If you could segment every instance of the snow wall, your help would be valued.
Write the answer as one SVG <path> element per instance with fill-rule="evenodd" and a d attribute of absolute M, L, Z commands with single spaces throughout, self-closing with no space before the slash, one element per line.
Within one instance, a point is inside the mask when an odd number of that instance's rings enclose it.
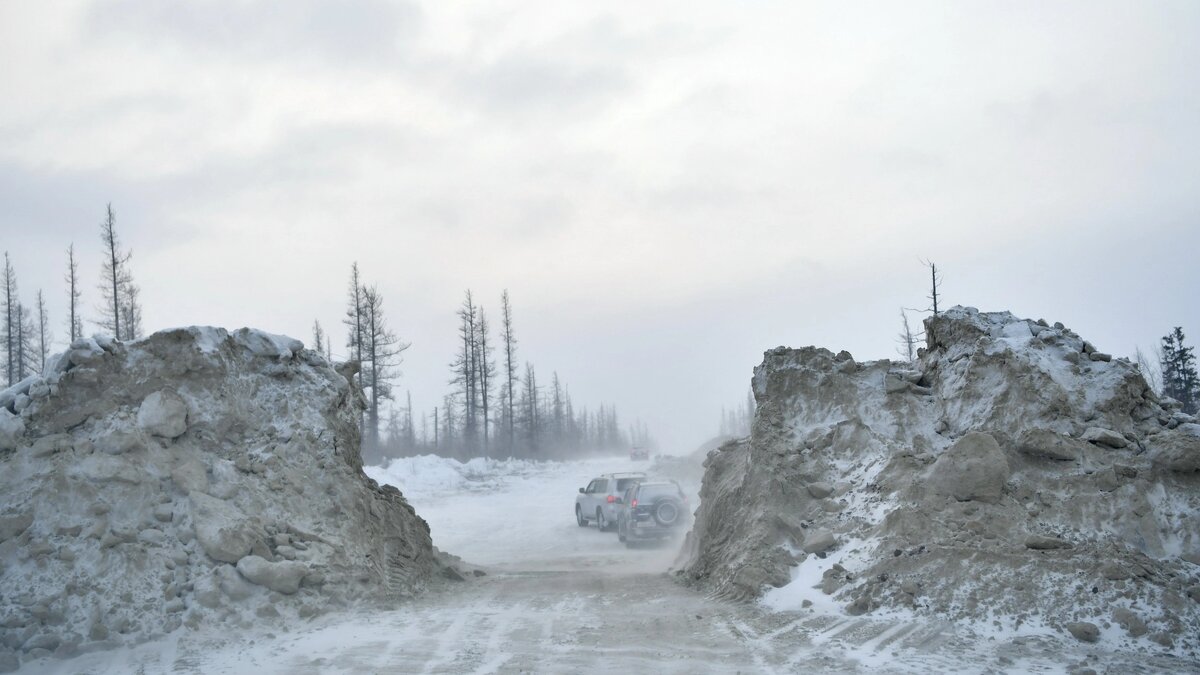
<path fill-rule="evenodd" d="M 926 322 L 927 345 L 915 363 L 857 362 L 849 354 L 814 348 L 769 350 L 752 378 L 758 409 L 751 436 L 709 453 L 697 519 L 676 567 L 679 577 L 729 598 L 758 598 L 778 609 L 828 610 L 851 614 L 899 612 L 1013 628 L 1036 625 L 1081 639 L 1154 640 L 1149 648 L 1196 654 L 1200 638 L 1200 426 L 1171 400 L 1159 400 L 1132 363 L 1103 354 L 1062 325 L 957 307 Z"/>
<path fill-rule="evenodd" d="M 61 656 L 145 640 L 180 628 L 213 625 L 234 629 L 267 621 L 303 618 L 362 599 L 390 601 L 419 592 L 433 579 L 453 575 L 433 550 L 427 526 L 395 487 L 380 486 L 362 473 L 356 417 L 363 398 L 344 375 L 298 341 L 255 331 L 195 327 L 165 331 L 128 345 L 97 337 L 79 341 L 49 363 L 44 372 L 0 393 L 0 672 L 14 668 L 20 660 L 55 653 Z"/>

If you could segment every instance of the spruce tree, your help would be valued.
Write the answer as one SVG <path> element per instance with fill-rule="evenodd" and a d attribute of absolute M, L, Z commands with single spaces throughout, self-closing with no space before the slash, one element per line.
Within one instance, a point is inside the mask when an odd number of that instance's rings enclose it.
<path fill-rule="evenodd" d="M 1200 377 L 1197 373 L 1196 362 L 1192 347 L 1185 345 L 1185 336 L 1181 327 L 1175 327 L 1173 331 L 1162 339 L 1162 381 L 1164 394 L 1179 401 L 1183 407 L 1183 411 L 1189 414 L 1196 414 L 1200 403 Z"/>

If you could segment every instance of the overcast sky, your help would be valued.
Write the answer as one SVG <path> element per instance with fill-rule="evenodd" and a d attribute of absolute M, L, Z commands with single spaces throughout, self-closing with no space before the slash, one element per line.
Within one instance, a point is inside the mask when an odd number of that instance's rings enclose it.
<path fill-rule="evenodd" d="M 1200 339 L 1200 73 L 1200 2 L 720 2 L 590 3 L 518 0 L 501 3 L 288 1 L 92 1 L 0 4 L 0 246 L 12 255 L 27 305 L 44 288 L 60 338 L 63 334 L 65 248 L 73 241 L 81 255 L 87 308 L 98 302 L 99 223 L 110 200 L 142 294 L 147 329 L 196 324 L 257 327 L 309 340 L 314 318 L 338 333 L 351 262 L 382 291 L 392 328 L 411 344 L 398 388 L 413 392 L 415 408 L 432 409 L 447 389 L 457 305 L 469 287 L 496 316 L 502 288 L 512 294 L 521 359 L 533 361 L 545 381 L 557 370 L 581 406 L 615 401 L 626 418 L 643 417 L 668 451 L 686 451 L 716 432 L 720 407 L 742 401 L 763 350 L 779 345 L 845 348 L 861 359 L 895 356 L 899 307 L 925 307 L 928 258 L 945 269 L 945 301 L 1065 323 L 1115 355 L 1150 347 L 1175 324 Z"/>

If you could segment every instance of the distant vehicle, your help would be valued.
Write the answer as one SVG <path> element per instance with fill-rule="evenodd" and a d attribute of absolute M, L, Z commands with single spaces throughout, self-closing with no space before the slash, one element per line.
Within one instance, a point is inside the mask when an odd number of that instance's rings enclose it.
<path fill-rule="evenodd" d="M 634 461 L 645 460 L 649 460 L 649 454 L 648 450 L 638 447 L 634 447 L 630 453 L 630 459 Z"/>
<path fill-rule="evenodd" d="M 618 501 L 620 506 L 617 516 L 618 538 L 630 548 L 639 540 L 667 538 L 683 532 L 688 519 L 687 499 L 679 485 L 673 481 L 640 481 L 630 486 Z"/>
<path fill-rule="evenodd" d="M 607 531 L 616 525 L 617 499 L 632 485 L 646 478 L 646 474 L 641 472 L 624 472 L 603 474 L 592 480 L 586 488 L 580 488 L 576 497 L 575 514 L 579 527 L 585 527 L 594 520 L 601 531 Z"/>

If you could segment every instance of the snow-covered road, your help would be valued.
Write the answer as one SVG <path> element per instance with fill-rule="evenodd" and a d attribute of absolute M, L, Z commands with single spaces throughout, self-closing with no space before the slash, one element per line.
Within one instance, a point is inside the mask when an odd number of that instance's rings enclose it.
<path fill-rule="evenodd" d="M 414 463 L 398 483 L 432 528 L 435 545 L 486 571 L 488 575 L 429 594 L 388 611 L 356 611 L 323 615 L 286 634 L 254 629 L 238 635 L 177 631 L 165 640 L 128 649 L 31 664 L 29 672 L 82 673 L 494 673 L 788 673 L 811 672 L 1068 672 L 1073 666 L 1087 665 L 1101 672 L 1168 672 L 1189 666 L 1150 656 L 1117 655 L 1071 646 L 1049 636 L 992 635 L 935 622 L 871 616 L 851 617 L 836 613 L 775 613 L 758 606 L 720 602 L 679 585 L 666 573 L 679 545 L 627 550 L 613 534 L 576 526 L 573 516 L 574 495 L 594 474 L 635 468 L 627 459 L 541 464 L 520 463 L 461 475 L 438 474 L 443 467 Z"/>

